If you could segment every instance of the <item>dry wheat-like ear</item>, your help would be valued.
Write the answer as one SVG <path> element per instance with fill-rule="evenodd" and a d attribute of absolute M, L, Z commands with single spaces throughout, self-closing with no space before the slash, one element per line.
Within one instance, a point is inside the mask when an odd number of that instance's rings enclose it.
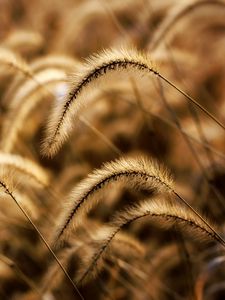
<path fill-rule="evenodd" d="M 156 70 L 147 54 L 141 53 L 131 48 L 132 49 L 116 49 L 106 50 L 99 54 L 94 55 L 86 61 L 88 62 L 83 65 L 75 75 L 71 76 L 71 87 L 68 94 L 62 102 L 56 103 L 49 120 L 46 132 L 46 136 L 42 146 L 42 151 L 44 155 L 52 156 L 56 154 L 69 135 L 73 127 L 73 118 L 77 119 L 82 106 L 87 103 L 81 99 L 87 97 L 89 92 L 91 93 L 95 84 L 102 80 L 106 80 L 106 75 L 130 74 L 131 75 L 140 77 L 150 74 L 159 77 L 198 107 L 221 127 L 225 130 L 225 126 L 206 110 L 199 103 L 176 86 Z"/>
<path fill-rule="evenodd" d="M 72 59 L 62 56 L 62 61 L 57 61 L 57 56 L 50 57 L 50 61 L 44 62 L 48 65 L 42 64 L 36 66 L 40 71 L 36 74 L 33 75 L 37 82 L 30 80 L 24 81 L 12 98 L 9 106 L 8 117 L 3 121 L 2 138 L 2 142 L 0 145 L 2 151 L 7 152 L 12 152 L 17 141 L 19 134 L 23 127 L 25 120 L 34 109 L 36 107 L 42 102 L 46 101 L 46 98 L 56 98 L 56 101 L 60 101 L 61 95 L 60 93 L 64 93 L 66 77 L 65 71 L 71 66 Z M 113 150 L 116 154 L 121 154 L 121 151 L 114 145 L 98 130 L 84 118 L 80 116 L 79 120 L 86 126 L 99 138 Z M 54 94 L 51 90 L 57 86 L 59 87 L 57 96 L 57 90 Z M 47 68 L 51 66 L 52 64 L 52 68 Z M 63 66 L 63 61 L 64 63 L 64 69 Z"/>
<path fill-rule="evenodd" d="M 81 107 L 86 103 L 82 100 L 83 97 L 87 96 L 97 82 L 101 79 L 105 80 L 106 79 L 104 75 L 108 75 L 114 71 L 114 73 L 122 72 L 129 73 L 133 71 L 134 73 L 139 74 L 148 69 L 151 68 L 152 72 L 156 72 L 152 67 L 145 55 L 139 55 L 135 50 L 119 50 L 113 49 L 94 55 L 88 59 L 86 64 L 81 65 L 74 75 L 71 75 L 69 93 L 61 103 L 57 103 L 53 109 L 47 128 L 45 140 L 43 146 L 43 153 L 49 155 L 54 155 L 66 139 L 72 129 L 73 118 L 78 118 Z"/>
<path fill-rule="evenodd" d="M 61 70 L 57 70 L 56 68 L 47 68 L 38 72 L 33 75 L 34 80 L 30 80 L 28 79 L 21 83 L 12 94 L 10 99 L 9 108 L 17 108 L 25 102 L 28 98 L 29 97 L 37 93 L 39 93 L 43 96 L 44 95 L 49 95 L 50 93 L 49 89 L 47 89 L 47 85 L 51 83 L 52 82 L 65 81 L 66 79 L 66 75 L 65 71 Z"/>
<path fill-rule="evenodd" d="M 77 62 L 75 59 L 69 56 L 61 55 L 55 55 L 47 55 L 39 58 L 31 62 L 29 66 L 31 71 L 33 75 L 36 79 L 36 86 L 39 82 L 41 86 L 44 85 L 40 78 L 40 74 L 45 74 L 49 69 L 51 73 L 54 69 L 57 74 L 57 70 L 66 71 L 68 72 L 72 70 Z M 5 107 L 10 99 L 10 107 L 13 106 L 13 107 L 19 102 L 17 98 L 25 97 L 26 91 L 28 92 L 34 85 L 34 83 L 28 80 L 22 76 L 16 76 L 4 95 L 2 101 Z M 18 92 L 18 96 L 16 95 Z"/>
<path fill-rule="evenodd" d="M 6 47 L 19 53 L 24 54 L 29 54 L 39 50 L 43 46 L 44 42 L 43 37 L 37 32 L 25 30 L 15 30 L 9 34 L 3 42 L 4 47 Z"/>
<path fill-rule="evenodd" d="M 10 107 L 7 117 L 3 123 L 2 136 L 1 150 L 7 152 L 11 152 L 13 149 L 20 133 L 23 127 L 25 121 L 34 109 L 42 102 L 46 101 L 46 99 L 56 96 L 51 92 L 52 88 L 61 83 L 64 83 L 66 79 L 66 75 L 64 71 L 60 70 L 51 69 L 47 69 L 35 75 L 35 77 L 39 83 L 32 81 L 25 82 L 19 89 L 11 100 Z"/>
<path fill-rule="evenodd" d="M 4 153 L 0 152 L 0 166 L 6 168 L 4 169 L 14 170 L 19 172 L 24 175 L 28 177 L 35 183 L 42 186 L 46 187 L 49 185 L 50 181 L 50 177 L 48 173 L 40 166 L 35 162 L 27 158 L 23 158 L 22 156 L 18 155 Z"/>
<path fill-rule="evenodd" d="M 141 218 L 146 217 L 151 218 L 151 221 L 158 226 L 165 228 L 165 229 L 173 227 L 175 225 L 195 239 L 208 242 L 213 241 L 221 242 L 217 237 L 210 227 L 206 225 L 206 223 L 201 220 L 189 209 L 178 204 L 171 204 L 161 198 L 156 198 L 149 201 L 145 201 L 126 210 L 118 213 L 113 222 L 110 223 L 105 230 L 101 229 L 101 237 L 92 242 L 95 249 L 94 253 L 90 257 L 86 257 L 86 264 L 82 270 L 78 274 L 77 281 L 79 285 L 92 279 L 94 272 L 97 268 L 96 267 L 104 256 L 105 252 L 116 234 L 125 226 Z"/>
<path fill-rule="evenodd" d="M 30 69 L 26 62 L 17 54 L 10 50 L 6 48 L 1 47 L 0 50 L 0 64 L 1 68 L 0 77 L 10 74 L 21 74 L 27 78 L 32 78 L 32 73 L 31 75 Z"/>
<path fill-rule="evenodd" d="M 156 50 L 161 44 L 165 42 L 166 35 L 168 35 L 176 25 L 178 22 L 180 20 L 189 14 L 198 9 L 200 9 L 208 6 L 210 10 L 210 7 L 215 7 L 219 9 L 224 9 L 225 7 L 225 3 L 222 1 L 218 0 L 210 1 L 205 0 L 201 0 L 199 1 L 193 1 L 190 3 L 185 3 L 179 7 L 177 8 L 175 5 L 175 8 L 162 23 L 159 28 L 156 32 L 150 44 L 150 50 Z"/>
<path fill-rule="evenodd" d="M 166 195 L 171 193 L 172 187 L 172 181 L 166 170 L 154 161 L 144 157 L 140 157 L 136 158 L 123 158 L 104 164 L 102 168 L 96 170 L 76 186 L 71 193 L 67 205 L 63 210 L 57 225 L 56 233 L 54 241 L 58 244 L 63 239 L 67 238 L 72 228 L 75 229 L 81 224 L 85 216 L 91 209 L 97 205 L 100 200 L 100 195 L 104 189 L 108 187 L 108 185 L 117 181 L 127 184 L 131 188 L 139 189 L 143 188 L 151 192 L 160 193 Z"/>

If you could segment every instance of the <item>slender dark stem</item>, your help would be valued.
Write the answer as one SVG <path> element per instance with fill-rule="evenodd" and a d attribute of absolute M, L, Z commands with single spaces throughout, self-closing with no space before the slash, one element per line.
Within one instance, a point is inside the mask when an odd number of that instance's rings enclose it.
<path fill-rule="evenodd" d="M 181 196 L 174 190 L 172 191 L 174 195 L 184 203 L 191 211 L 195 213 L 204 224 L 214 233 L 215 237 L 220 243 L 225 249 L 225 241 L 220 234 L 218 234 L 212 226 L 206 221 L 205 220 L 189 203 Z"/>
<path fill-rule="evenodd" d="M 42 234 L 37 227 L 33 222 L 27 213 L 16 199 L 12 192 L 9 190 L 7 186 L 4 182 L 0 181 L 0 187 L 1 185 L 4 189 L 6 194 L 8 194 L 13 200 L 19 208 L 31 225 L 38 234 L 40 238 L 47 248 L 54 259 L 58 264 L 71 284 L 76 292 L 78 298 L 84 300 L 83 296 L 82 296 L 77 287 L 62 264 L 61 263 L 58 258 L 49 245 Z"/>
<path fill-rule="evenodd" d="M 201 110 L 216 123 L 224 130 L 225 130 L 225 125 L 222 123 L 206 109 L 193 98 L 181 89 L 178 87 L 168 79 L 162 75 L 158 73 L 158 77 L 160 78 L 176 90 L 183 95 L 183 96 L 194 104 Z"/>
<path fill-rule="evenodd" d="M 188 137 L 183 133 L 181 125 L 174 111 L 170 106 L 167 101 L 163 92 L 163 88 L 160 79 L 158 79 L 159 86 L 160 90 L 161 97 L 164 104 L 170 113 L 177 127 L 180 131 L 185 141 L 197 163 L 202 172 L 202 174 L 204 178 L 216 196 L 221 206 L 224 210 L 225 212 L 225 203 L 222 195 L 210 181 L 210 179 L 200 159 L 199 158 L 197 153 L 195 149 L 192 145 Z"/>

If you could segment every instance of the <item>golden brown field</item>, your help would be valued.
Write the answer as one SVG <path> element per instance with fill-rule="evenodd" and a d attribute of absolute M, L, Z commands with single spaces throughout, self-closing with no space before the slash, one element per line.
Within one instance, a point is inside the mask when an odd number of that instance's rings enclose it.
<path fill-rule="evenodd" d="M 225 300 L 225 183 L 225 146 L 225 0 L 108 0 L 0 0 L 0 229 L 0 300 L 69 300 L 74 299 L 97 300 Z"/>

